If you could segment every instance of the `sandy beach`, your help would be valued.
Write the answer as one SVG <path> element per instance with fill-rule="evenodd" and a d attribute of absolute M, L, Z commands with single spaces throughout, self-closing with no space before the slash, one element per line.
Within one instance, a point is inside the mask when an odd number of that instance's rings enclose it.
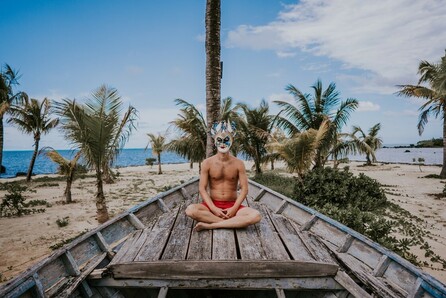
<path fill-rule="evenodd" d="M 0 275 L 2 282 L 17 275 L 52 252 L 51 246 L 63 244 L 61 243 L 97 226 L 95 206 L 94 202 L 95 182 L 93 178 L 77 179 L 73 184 L 73 204 L 64 204 L 65 181 L 51 182 L 32 182 L 29 186 L 36 193 L 26 192 L 27 200 L 46 200 L 52 207 L 45 207 L 46 212 L 11 218 L 0 218 Z M 429 174 L 439 174 L 440 170 L 439 166 L 420 166 L 405 164 L 380 164 L 370 167 L 363 167 L 361 162 L 352 162 L 348 164 L 353 174 L 363 173 L 385 185 L 387 198 L 416 216 L 424 220 L 424 227 L 433 235 L 427 240 L 434 253 L 446 260 L 446 199 L 434 195 L 442 192 L 445 180 L 422 178 Z M 163 175 L 157 175 L 157 166 L 143 166 L 122 168 L 118 169 L 119 175 L 115 183 L 105 185 L 105 193 L 110 215 L 113 216 L 161 192 L 198 176 L 198 164 L 191 170 L 188 164 L 162 165 Z M 422 268 L 441 281 L 446 283 L 446 271 L 438 264 Z M 414 248 L 411 252 L 418 256 L 421 261 L 426 260 L 423 250 Z M 68 226 L 58 227 L 57 219 L 68 219 Z M 251 167 L 253 163 L 247 162 L 248 175 L 252 175 Z M 24 179 L 24 177 L 0 180 L 4 182 Z M 0 198 L 4 197 L 5 192 L 0 190 Z"/>

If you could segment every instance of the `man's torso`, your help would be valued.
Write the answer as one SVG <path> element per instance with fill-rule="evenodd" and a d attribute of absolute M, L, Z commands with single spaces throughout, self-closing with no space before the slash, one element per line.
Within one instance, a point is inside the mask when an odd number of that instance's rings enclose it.
<path fill-rule="evenodd" d="M 229 156 L 228 160 L 221 161 L 215 156 L 210 159 L 209 180 L 210 195 L 213 200 L 226 201 L 233 201 L 237 199 L 237 188 L 239 176 L 238 164 L 239 160 L 232 156 Z"/>

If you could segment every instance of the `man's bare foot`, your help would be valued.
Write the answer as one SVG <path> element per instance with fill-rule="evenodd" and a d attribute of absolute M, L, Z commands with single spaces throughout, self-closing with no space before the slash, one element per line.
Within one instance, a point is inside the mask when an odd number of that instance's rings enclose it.
<path fill-rule="evenodd" d="M 194 230 L 198 232 L 205 229 L 211 229 L 211 225 L 206 223 L 200 222 L 199 222 L 195 225 Z"/>

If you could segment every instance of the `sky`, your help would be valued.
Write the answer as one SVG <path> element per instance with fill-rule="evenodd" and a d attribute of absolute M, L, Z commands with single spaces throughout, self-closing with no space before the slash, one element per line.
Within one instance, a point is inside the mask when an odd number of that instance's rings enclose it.
<path fill-rule="evenodd" d="M 294 101 L 292 97 L 285 89 L 289 83 L 305 93 L 312 93 L 311 86 L 320 78 L 324 87 L 334 82 L 342 100 L 353 97 L 359 101 L 359 107 L 351 116 L 343 131 L 350 132 L 354 124 L 366 131 L 377 123 L 381 123 L 380 135 L 385 144 L 413 144 L 424 139 L 438 138 L 442 136 L 442 119 L 431 118 L 420 137 L 417 128 L 419 109 L 424 101 L 396 96 L 398 85 L 418 83 L 417 69 L 422 59 L 437 64 L 446 53 L 446 0 L 306 0 L 302 1 L 248 0 L 223 0 L 221 4 L 221 58 L 223 65 L 221 98 L 232 97 L 235 103 L 242 102 L 254 108 L 265 98 L 269 103 L 272 115 L 280 111 L 274 100 Z M 124 102 L 124 106 L 133 105 L 138 111 L 137 129 L 130 137 L 125 148 L 144 148 L 148 143 L 147 133 L 166 133 L 174 137 L 170 123 L 177 117 L 178 108 L 173 101 L 178 97 L 193 104 L 205 114 L 205 0 L 127 0 L 74 0 L 70 1 L 42 0 L 0 0 L 0 65 L 8 64 L 21 73 L 20 84 L 16 90 L 25 91 L 30 97 L 41 100 L 46 97 L 53 100 L 74 99 L 82 102 L 103 84 L 117 89 Z M 33 137 L 22 133 L 5 122 L 4 150 L 33 150 Z M 56 149 L 71 149 L 60 130 L 54 130 L 41 138 L 40 147 L 50 146 Z"/>

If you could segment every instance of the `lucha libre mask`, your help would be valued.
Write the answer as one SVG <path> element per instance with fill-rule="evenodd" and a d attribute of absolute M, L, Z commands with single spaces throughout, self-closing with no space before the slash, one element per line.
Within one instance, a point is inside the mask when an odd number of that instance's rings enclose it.
<path fill-rule="evenodd" d="M 233 141 L 233 137 L 235 136 L 235 125 L 225 121 L 220 121 L 222 122 L 215 122 L 211 130 L 211 134 L 214 140 L 215 145 L 218 151 L 222 153 L 227 153 L 232 145 Z"/>

